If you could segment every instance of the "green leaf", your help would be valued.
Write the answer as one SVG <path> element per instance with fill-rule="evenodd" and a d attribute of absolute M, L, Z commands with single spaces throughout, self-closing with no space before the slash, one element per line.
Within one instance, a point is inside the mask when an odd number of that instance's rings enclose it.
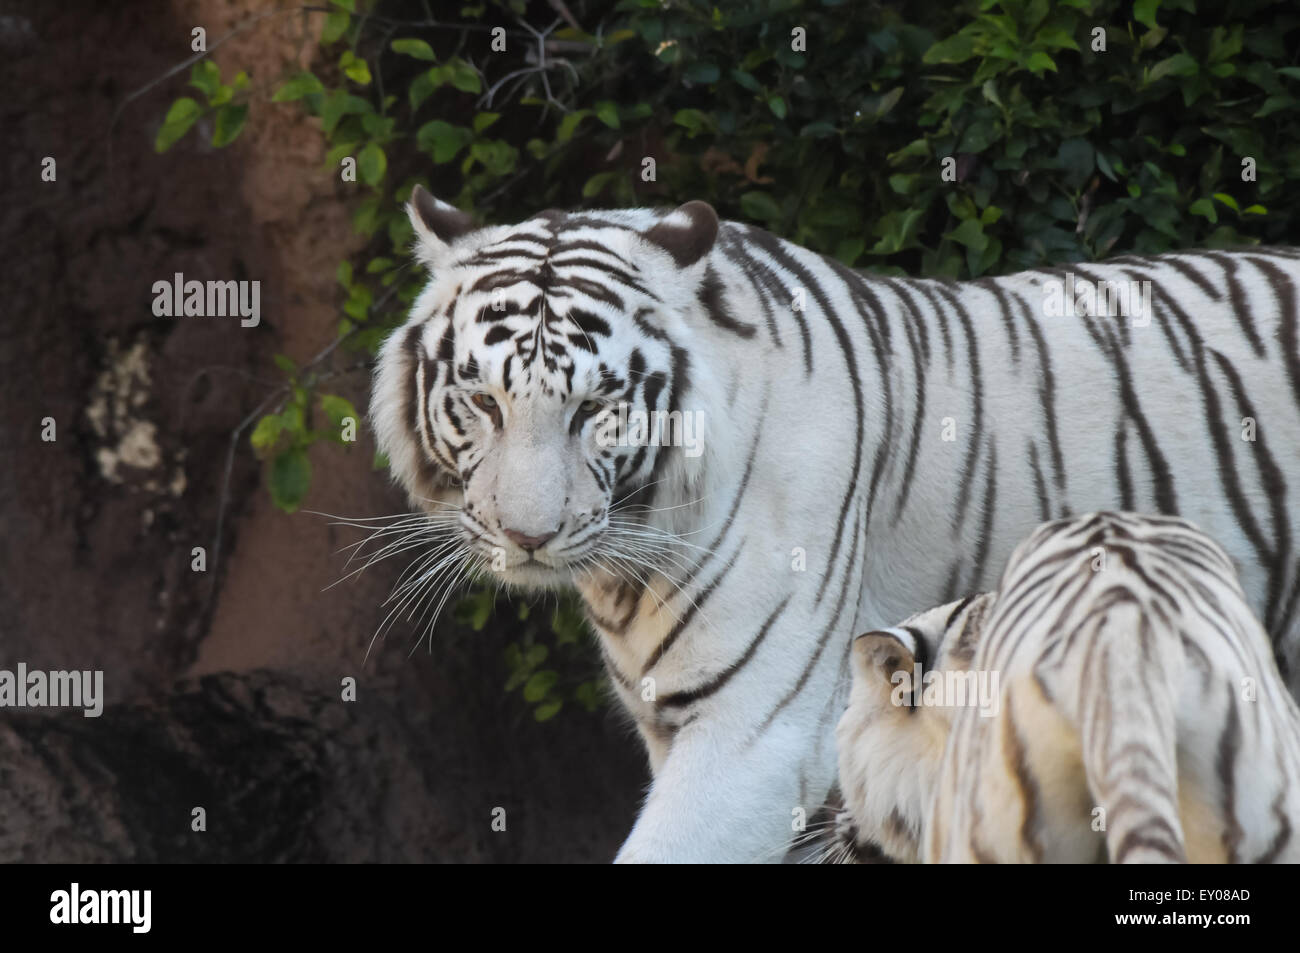
<path fill-rule="evenodd" d="M 712 121 L 708 114 L 698 109 L 689 108 L 678 110 L 674 115 L 673 122 L 687 129 L 692 137 L 702 131 L 712 127 Z"/>
<path fill-rule="evenodd" d="M 936 64 L 945 63 L 956 64 L 965 62 L 975 55 L 974 38 L 964 31 L 935 44 L 926 51 L 922 61 L 927 64 Z"/>
<path fill-rule="evenodd" d="M 564 116 L 557 128 L 557 142 L 564 143 L 570 141 L 581 121 L 591 114 L 590 110 L 583 109 L 574 111 Z"/>
<path fill-rule="evenodd" d="M 1054 26 L 1041 28 L 1033 39 L 1035 44 L 1046 48 L 1079 50 L 1079 46 L 1071 33 L 1062 27 Z"/>
<path fill-rule="evenodd" d="M 892 191 L 900 195 L 907 196 L 918 183 L 920 177 L 916 174 L 900 174 L 889 175 L 887 181 Z"/>
<path fill-rule="evenodd" d="M 475 69 L 463 60 L 456 58 L 447 63 L 448 77 L 452 85 L 463 92 L 472 93 L 479 93 L 481 89 L 481 83 L 479 75 Z"/>
<path fill-rule="evenodd" d="M 554 717 L 560 710 L 563 704 L 563 699 L 553 699 L 537 706 L 534 712 L 534 717 L 536 721 L 541 722 L 547 721 Z"/>
<path fill-rule="evenodd" d="M 320 400 L 321 408 L 334 427 L 342 427 L 345 419 L 350 417 L 354 421 L 359 421 L 360 417 L 352 403 L 344 397 L 333 395 L 321 395 Z"/>
<path fill-rule="evenodd" d="M 330 92 L 322 101 L 320 114 L 324 131 L 331 136 L 342 118 L 346 115 L 366 115 L 373 112 L 373 108 L 367 100 L 349 93 L 342 88 Z"/>
<path fill-rule="evenodd" d="M 549 669 L 535 672 L 524 685 L 523 694 L 525 700 L 531 703 L 539 702 L 546 696 L 558 681 L 558 672 Z"/>
<path fill-rule="evenodd" d="M 605 125 L 611 128 L 616 129 L 620 128 L 620 119 L 617 104 L 606 100 L 597 103 L 595 107 L 595 114 Z"/>
<path fill-rule="evenodd" d="M 904 93 L 904 87 L 898 86 L 881 96 L 879 101 L 874 111 L 874 115 L 878 119 L 883 117 L 890 112 L 901 99 Z"/>
<path fill-rule="evenodd" d="M 552 632 L 555 636 L 557 645 L 574 644 L 578 643 L 589 633 L 582 613 L 567 603 L 561 602 L 553 611 L 550 624 Z"/>
<path fill-rule="evenodd" d="M 285 407 L 280 416 L 284 430 L 295 436 L 300 435 L 305 431 L 305 418 L 303 406 L 299 403 L 290 403 Z M 294 387 L 296 396 L 300 388 Z"/>
<path fill-rule="evenodd" d="M 436 61 L 435 54 L 429 43 L 424 40 L 416 38 L 403 38 L 392 41 L 391 49 L 396 53 L 410 56 L 420 60 L 431 61 Z"/>
<path fill-rule="evenodd" d="M 773 222 L 779 220 L 782 216 L 781 209 L 769 193 L 759 191 L 751 191 L 743 194 L 740 198 L 740 206 L 746 217 L 752 220 L 767 222 Z"/>
<path fill-rule="evenodd" d="M 373 301 L 373 295 L 369 287 L 363 284 L 356 284 L 350 290 L 350 295 L 343 308 L 344 312 L 358 322 L 363 322 L 367 319 L 370 307 Z"/>
<path fill-rule="evenodd" d="M 341 55 L 339 63 L 340 68 L 347 77 L 359 85 L 368 85 L 373 79 L 367 62 L 363 59 L 356 57 L 352 50 L 347 50 Z"/>
<path fill-rule="evenodd" d="M 806 124 L 800 131 L 799 136 L 809 138 L 823 138 L 836 135 L 838 131 L 836 126 L 832 122 L 818 120 Z"/>
<path fill-rule="evenodd" d="M 455 126 L 442 120 L 433 120 L 421 126 L 416 135 L 417 146 L 421 151 L 431 153 L 435 163 L 441 164 L 449 161 L 472 140 L 473 135 L 470 130 L 460 126 Z"/>
<path fill-rule="evenodd" d="M 921 208 L 910 208 L 904 211 L 889 212 L 878 220 L 873 232 L 880 237 L 876 244 L 870 250 L 870 254 L 892 254 L 917 244 L 916 236 L 927 209 Z"/>
<path fill-rule="evenodd" d="M 931 147 L 929 141 L 924 137 L 912 141 L 901 149 L 889 154 L 887 158 L 891 165 L 899 165 L 909 158 L 930 156 Z"/>
<path fill-rule="evenodd" d="M 272 97 L 272 102 L 296 101 L 307 95 L 323 92 L 324 88 L 320 80 L 311 73 L 304 71 L 285 82 L 275 93 Z"/>
<path fill-rule="evenodd" d="M 505 141 L 499 140 L 486 140 L 473 143 L 470 148 L 470 155 L 484 166 L 487 171 L 493 175 L 500 176 L 506 175 L 513 171 L 518 157 L 518 150 Z"/>
<path fill-rule="evenodd" d="M 273 358 L 273 361 L 277 367 L 285 373 L 291 375 L 297 374 L 297 366 L 293 360 L 286 355 L 277 353 Z"/>
<path fill-rule="evenodd" d="M 481 133 L 491 126 L 500 118 L 500 114 L 491 112 L 483 112 L 477 114 L 472 121 L 472 129 L 475 134 Z"/>
<path fill-rule="evenodd" d="M 1198 65 L 1195 59 L 1186 53 L 1178 53 L 1159 62 L 1152 67 L 1148 75 L 1148 82 L 1154 82 L 1167 77 L 1176 77 L 1194 75 L 1198 69 Z"/>
<path fill-rule="evenodd" d="M 852 267 L 865 250 L 865 239 L 861 237 L 854 237 L 846 238 L 839 242 L 835 251 L 835 257 L 845 265 Z"/>
<path fill-rule="evenodd" d="M 250 437 L 250 443 L 256 451 L 264 451 L 271 447 L 278 439 L 283 430 L 283 423 L 279 414 L 267 414 L 260 419 Z"/>
<path fill-rule="evenodd" d="M 965 129 L 956 151 L 960 153 L 969 153 L 978 154 L 1000 139 L 1003 133 L 997 122 L 989 118 L 982 118 L 977 120 Z"/>
<path fill-rule="evenodd" d="M 197 101 L 189 97 L 181 97 L 175 101 L 169 109 L 155 140 L 155 151 L 160 153 L 165 151 L 186 133 L 203 112 Z"/>
<path fill-rule="evenodd" d="M 1048 54 L 1041 51 L 1036 51 L 1031 53 L 1026 62 L 1026 68 L 1033 73 L 1041 73 L 1047 71 L 1057 72 L 1057 68 L 1054 61 Z"/>
<path fill-rule="evenodd" d="M 763 92 L 763 86 L 753 75 L 745 71 L 738 69 L 732 69 L 729 74 L 732 79 L 739 85 L 750 92 L 757 94 Z"/>
<path fill-rule="evenodd" d="M 377 186 L 382 180 L 386 172 L 387 164 L 387 159 L 383 148 L 376 143 L 372 142 L 364 147 L 358 157 L 358 169 L 362 181 L 371 186 Z"/>
<path fill-rule="evenodd" d="M 984 233 L 982 225 L 978 219 L 971 218 L 963 222 L 946 236 L 951 239 L 977 252 L 983 252 L 988 242 L 988 236 Z"/>
<path fill-rule="evenodd" d="M 1284 95 L 1272 95 L 1266 98 L 1258 110 L 1253 113 L 1252 118 L 1263 118 L 1276 112 L 1294 108 L 1297 103 L 1296 97 Z"/>
<path fill-rule="evenodd" d="M 285 512 L 291 513 L 298 510 L 309 488 L 311 480 L 311 465 L 305 450 L 298 448 L 290 448 L 277 456 L 270 467 L 270 489 L 274 504 Z"/>
<path fill-rule="evenodd" d="M 774 115 L 783 120 L 787 114 L 787 106 L 783 97 L 779 96 L 773 96 L 768 99 L 768 105 Z"/>
<path fill-rule="evenodd" d="M 598 173 L 589 178 L 583 187 L 581 193 L 584 198 L 592 198 L 599 194 L 606 186 L 609 182 L 616 178 L 620 173 L 615 171 L 607 171 Z"/>
<path fill-rule="evenodd" d="M 324 25 L 322 29 L 321 40 L 322 44 L 331 44 L 337 41 L 347 30 L 351 20 L 350 13 L 340 10 L 331 12 L 326 16 Z"/>
<path fill-rule="evenodd" d="M 1240 211 L 1239 206 L 1235 199 L 1230 195 L 1220 192 L 1213 194 L 1213 198 L 1235 211 Z"/>
<path fill-rule="evenodd" d="M 249 108 L 247 104 L 228 104 L 218 109 L 216 113 L 212 144 L 217 147 L 223 147 L 234 141 L 241 132 L 246 120 Z"/>
<path fill-rule="evenodd" d="M 1207 218 L 1212 223 L 1217 223 L 1217 213 L 1211 200 L 1204 198 L 1195 201 L 1190 205 L 1188 210 L 1190 214 L 1197 215 Z"/>
<path fill-rule="evenodd" d="M 219 68 L 211 59 L 204 59 L 194 65 L 191 72 L 190 84 L 200 90 L 210 99 L 216 94 L 221 85 Z"/>
<path fill-rule="evenodd" d="M 1133 14 L 1134 20 L 1150 28 L 1157 27 L 1156 12 L 1160 4 L 1160 0 L 1135 0 Z"/>
<path fill-rule="evenodd" d="M 440 67 L 434 67 L 417 76 L 412 81 L 408 91 L 409 100 L 413 111 L 418 109 L 423 102 L 428 99 L 445 80 L 445 71 Z"/>

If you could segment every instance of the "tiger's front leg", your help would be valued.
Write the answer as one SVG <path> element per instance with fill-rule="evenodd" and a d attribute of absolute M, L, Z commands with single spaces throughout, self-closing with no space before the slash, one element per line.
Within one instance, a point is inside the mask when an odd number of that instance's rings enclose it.
<path fill-rule="evenodd" d="M 740 724 L 731 719 L 698 719 L 678 731 L 656 771 L 650 791 L 632 831 L 615 859 L 615 863 L 721 863 L 780 862 L 804 827 L 805 820 L 814 815 L 834 783 L 834 739 L 816 737 L 820 726 L 815 712 L 793 714 L 766 727 Z"/>

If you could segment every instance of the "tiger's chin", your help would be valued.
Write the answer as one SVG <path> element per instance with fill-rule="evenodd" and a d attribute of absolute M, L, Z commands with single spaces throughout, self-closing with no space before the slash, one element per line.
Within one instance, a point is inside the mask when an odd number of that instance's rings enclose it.
<path fill-rule="evenodd" d="M 573 583 L 573 571 L 571 567 L 562 565 L 557 566 L 545 564 L 534 560 L 488 573 L 489 576 L 510 587 L 531 591 L 542 591 L 570 587 Z"/>

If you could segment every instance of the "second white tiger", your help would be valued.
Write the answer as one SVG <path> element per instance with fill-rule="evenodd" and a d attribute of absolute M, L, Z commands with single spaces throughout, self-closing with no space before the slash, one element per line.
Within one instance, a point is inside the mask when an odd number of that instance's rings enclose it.
<path fill-rule="evenodd" d="M 1300 711 L 1282 684 L 1265 632 L 1248 607 L 1231 562 L 1220 547 L 1184 520 L 1101 513 L 1042 525 L 1014 553 L 997 590 L 923 612 L 894 628 L 865 634 L 855 641 L 851 702 L 838 727 L 841 784 L 847 808 L 837 820 L 836 858 L 853 859 L 872 848 L 895 860 L 939 862 L 1300 862 Z"/>

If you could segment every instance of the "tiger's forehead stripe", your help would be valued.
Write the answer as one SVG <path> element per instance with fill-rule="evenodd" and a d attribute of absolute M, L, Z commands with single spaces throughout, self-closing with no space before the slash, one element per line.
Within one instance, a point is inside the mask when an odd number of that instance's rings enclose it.
<path fill-rule="evenodd" d="M 561 375 L 562 381 L 541 381 L 542 392 L 563 397 L 574 392 L 577 351 L 596 357 L 601 351 L 600 341 L 616 337 L 614 326 L 634 314 L 634 326 L 641 329 L 662 300 L 643 280 L 641 267 L 610 246 L 610 232 L 627 230 L 610 223 L 572 225 L 568 221 L 542 215 L 479 249 L 450 266 L 468 272 L 447 307 L 448 320 L 438 340 L 438 361 L 455 362 L 456 321 L 488 326 L 479 340 L 487 348 L 513 344 L 501 361 L 494 362 L 506 392 L 526 379 L 528 370 L 537 363 L 549 374 Z M 671 367 L 655 372 L 646 383 L 647 398 L 653 407 L 670 379 Z M 453 365 L 458 379 L 470 383 L 479 377 L 476 361 Z M 648 376 L 644 361 L 638 353 L 630 366 L 643 368 L 635 377 Z M 603 392 L 608 390 L 604 379 L 593 382 Z M 591 233 L 604 232 L 602 241 Z"/>

